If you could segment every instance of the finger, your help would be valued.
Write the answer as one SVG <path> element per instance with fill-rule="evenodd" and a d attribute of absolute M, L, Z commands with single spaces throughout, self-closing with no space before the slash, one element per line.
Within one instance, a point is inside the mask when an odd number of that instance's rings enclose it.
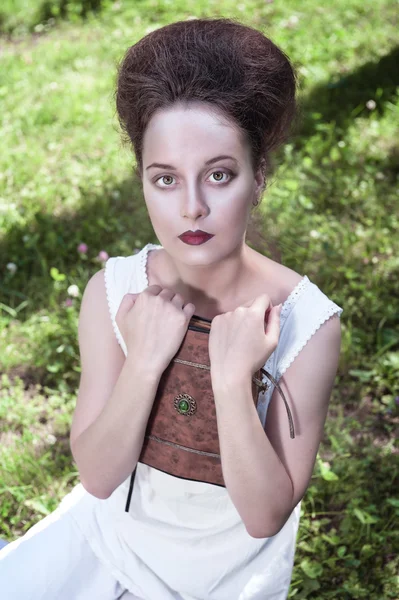
<path fill-rule="evenodd" d="M 244 303 L 239 306 L 245 307 L 249 307 L 248 308 L 253 306 L 258 307 L 256 306 L 263 306 L 262 302 L 260 305 L 259 304 L 259 299 L 265 298 L 269 298 L 267 294 L 263 294 L 261 295 L 251 299 Z M 269 300 L 269 301 L 271 305 L 270 298 Z"/>
<path fill-rule="evenodd" d="M 123 297 L 119 307 L 118 312 L 120 309 L 121 313 L 123 313 L 128 312 L 132 306 L 133 306 L 136 301 L 139 294 L 128 293 L 123 296 Z"/>
<path fill-rule="evenodd" d="M 175 292 L 174 291 L 164 287 L 158 295 L 168 300 L 170 300 L 175 296 Z"/>
<path fill-rule="evenodd" d="M 171 302 L 177 306 L 177 307 L 182 308 L 185 303 L 185 301 L 180 293 L 176 293 L 171 299 Z"/>
<path fill-rule="evenodd" d="M 245 303 L 240 305 L 240 306 L 245 307 L 249 307 L 247 308 L 251 307 L 254 301 L 252 298 L 251 300 L 250 300 Z"/>
<path fill-rule="evenodd" d="M 186 315 L 190 320 L 191 318 L 195 312 L 195 305 L 192 303 L 187 303 L 183 308 L 183 310 Z"/>
<path fill-rule="evenodd" d="M 115 318 L 118 325 L 119 326 L 122 321 L 124 317 L 134 305 L 139 294 L 134 294 L 128 293 L 124 295 L 120 304 Z"/>
<path fill-rule="evenodd" d="M 162 287 L 156 284 L 154 284 L 149 286 L 143 291 L 146 293 L 148 293 L 152 295 L 159 295 L 159 294 L 163 289 Z"/>
<path fill-rule="evenodd" d="M 261 295 L 255 298 L 252 302 L 251 307 L 258 311 L 266 318 L 266 312 L 272 308 L 273 306 L 271 302 L 270 297 L 266 294 L 261 294 Z"/>
<path fill-rule="evenodd" d="M 265 329 L 265 335 L 273 339 L 278 340 L 280 335 L 280 316 L 282 305 L 282 303 L 273 307 L 270 312 Z"/>

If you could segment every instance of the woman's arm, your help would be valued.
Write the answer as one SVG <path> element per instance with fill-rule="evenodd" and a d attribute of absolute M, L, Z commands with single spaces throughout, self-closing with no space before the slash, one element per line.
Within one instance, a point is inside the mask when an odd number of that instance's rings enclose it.
<path fill-rule="evenodd" d="M 72 452 L 79 471 L 82 484 L 91 494 L 101 498 L 107 498 L 129 476 L 136 466 L 142 447 L 148 420 L 157 390 L 159 381 L 149 369 L 143 369 L 133 360 L 126 360 L 112 394 L 100 414 L 93 423 L 76 438 L 71 446 Z"/>
<path fill-rule="evenodd" d="M 252 398 L 250 377 L 236 372 L 227 382 L 215 376 L 212 382 L 216 408 L 223 475 L 230 495 L 250 535 L 254 537 L 269 537 L 278 533 L 289 517 L 292 511 L 304 495 L 309 484 L 321 439 L 339 359 L 341 339 L 340 321 L 338 316 L 333 316 L 321 326 L 303 348 L 279 382 L 291 408 L 295 429 L 295 439 L 290 438 L 286 409 L 277 389 L 272 394 L 264 431 Z"/>
<path fill-rule="evenodd" d="M 116 339 L 110 318 L 106 295 L 103 269 L 93 276 L 86 287 L 82 300 L 79 322 L 79 341 L 81 360 L 81 377 L 76 407 L 74 413 L 70 436 L 71 451 L 78 468 L 82 484 L 91 494 L 101 498 L 107 498 L 129 475 L 135 468 L 142 446 L 146 427 L 161 376 L 148 362 L 142 363 L 139 356 L 124 355 Z"/>
<path fill-rule="evenodd" d="M 223 477 L 232 500 L 244 523 L 249 534 L 253 537 L 270 537 L 276 534 L 277 525 L 281 520 L 281 516 L 287 513 L 292 501 L 293 492 L 292 483 L 282 463 L 267 437 L 260 420 L 253 399 L 250 378 L 246 377 L 244 381 L 234 378 L 222 387 L 213 388 L 215 400 Z"/>

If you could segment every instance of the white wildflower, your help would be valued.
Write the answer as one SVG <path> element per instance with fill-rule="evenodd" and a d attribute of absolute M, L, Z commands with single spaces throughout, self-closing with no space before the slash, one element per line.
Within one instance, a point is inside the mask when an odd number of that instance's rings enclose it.
<path fill-rule="evenodd" d="M 15 273 L 17 269 L 17 265 L 15 263 L 11 262 L 10 262 L 8 263 L 7 263 L 6 267 L 11 273 Z"/>
<path fill-rule="evenodd" d="M 77 285 L 70 285 L 67 291 L 69 296 L 76 297 L 78 297 L 80 292 L 79 293 L 79 289 Z"/>
<path fill-rule="evenodd" d="M 297 15 L 293 15 L 289 17 L 288 22 L 289 25 L 294 25 L 298 24 L 299 20 L 298 16 Z"/>

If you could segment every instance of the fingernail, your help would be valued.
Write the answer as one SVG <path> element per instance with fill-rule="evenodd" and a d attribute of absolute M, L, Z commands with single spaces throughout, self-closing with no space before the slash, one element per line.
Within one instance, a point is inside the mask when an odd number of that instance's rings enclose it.
<path fill-rule="evenodd" d="M 278 304 L 280 305 L 277 305 L 278 314 L 280 315 L 282 307 L 282 303 Z"/>

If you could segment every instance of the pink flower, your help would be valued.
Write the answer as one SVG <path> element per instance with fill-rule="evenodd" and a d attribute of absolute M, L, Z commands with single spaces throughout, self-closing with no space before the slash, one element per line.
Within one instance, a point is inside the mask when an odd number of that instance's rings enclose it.
<path fill-rule="evenodd" d="M 77 248 L 78 252 L 84 254 L 82 253 L 87 253 L 88 248 L 87 244 L 83 243 L 80 243 Z"/>
<path fill-rule="evenodd" d="M 108 260 L 109 256 L 107 252 L 103 250 L 101 251 L 100 251 L 97 257 L 99 261 L 106 262 Z"/>
<path fill-rule="evenodd" d="M 73 300 L 71 298 L 67 298 L 64 303 L 65 308 L 66 307 L 70 307 L 73 306 Z"/>

